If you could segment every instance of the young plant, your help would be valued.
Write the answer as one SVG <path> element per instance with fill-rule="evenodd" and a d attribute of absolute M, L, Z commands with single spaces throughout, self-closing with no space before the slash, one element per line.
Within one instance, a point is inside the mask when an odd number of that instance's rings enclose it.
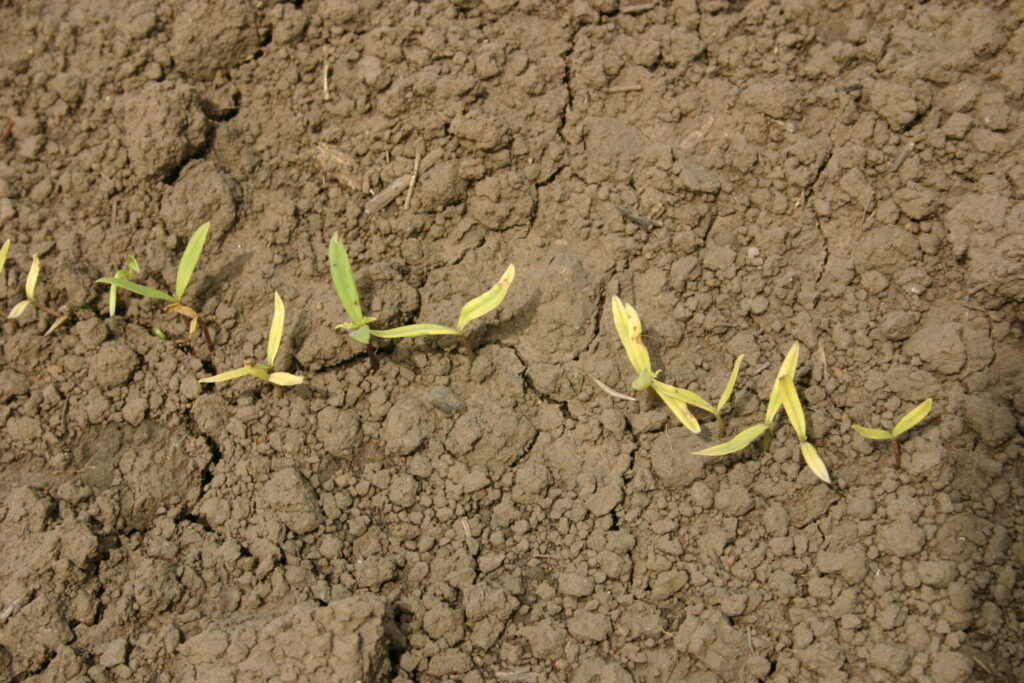
<path fill-rule="evenodd" d="M 302 383 L 305 378 L 286 372 L 273 372 L 273 365 L 282 340 L 285 314 L 285 305 L 276 291 L 274 297 L 274 312 L 268 336 L 266 363 L 255 363 L 247 360 L 242 367 L 227 371 L 211 377 L 200 379 L 200 383 L 216 383 L 249 376 L 280 386 L 294 386 Z"/>
<path fill-rule="evenodd" d="M 134 275 L 140 273 L 141 271 L 137 261 L 133 255 L 127 255 L 125 268 L 117 270 L 114 277 L 120 279 L 131 280 Z M 116 313 L 118 286 L 111 284 L 108 297 L 109 305 L 109 317 L 113 317 Z"/>
<path fill-rule="evenodd" d="M 10 239 L 7 239 L 0 248 L 0 275 L 1 277 L 4 270 L 8 252 L 10 247 L 11 241 Z M 3 313 L 4 317 L 6 317 L 7 313 Z"/>
<path fill-rule="evenodd" d="M 901 468 L 901 452 L 898 442 L 898 438 L 926 418 L 932 409 L 932 399 L 928 398 L 903 416 L 895 425 L 891 431 L 883 429 L 869 428 L 856 424 L 852 425 L 853 429 L 866 438 L 874 440 L 889 440 L 890 448 L 894 458 L 894 467 Z"/>
<path fill-rule="evenodd" d="M 468 301 L 461 309 L 456 327 L 425 323 L 408 325 L 384 330 L 370 330 L 371 335 L 380 338 L 408 338 L 432 335 L 454 335 L 458 336 L 470 360 L 474 359 L 474 350 L 465 333 L 466 326 L 474 320 L 492 311 L 502 303 L 515 277 L 515 265 L 509 265 L 497 283 L 486 292 Z"/>
<path fill-rule="evenodd" d="M 359 302 L 359 296 L 349 258 L 343 243 L 335 232 L 329 244 L 329 260 L 332 279 L 338 297 L 351 322 L 338 324 L 335 328 L 348 330 L 351 337 L 367 346 L 372 368 L 376 371 L 378 363 L 372 338 L 389 339 L 415 337 L 430 335 L 458 335 L 468 355 L 472 360 L 473 350 L 465 334 L 466 326 L 472 321 L 494 310 L 503 300 L 514 278 L 515 268 L 511 264 L 497 283 L 490 290 L 466 303 L 462 308 L 456 327 L 431 324 L 416 324 L 383 330 L 372 329 L 369 325 L 377 319 L 364 315 Z"/>
<path fill-rule="evenodd" d="M 693 392 L 666 384 L 656 379 L 661 371 L 653 371 L 648 351 L 642 340 L 642 325 L 636 310 L 629 304 L 623 303 L 619 297 L 613 295 L 612 302 L 613 318 L 618 335 L 629 360 L 637 375 L 631 384 L 632 388 L 638 391 L 653 390 L 670 409 L 680 422 L 693 433 L 700 433 L 700 425 L 689 409 L 690 405 L 715 413 L 714 409 L 703 399 Z"/>
<path fill-rule="evenodd" d="M 763 423 L 746 428 L 726 442 L 697 452 L 695 454 L 712 457 L 722 456 L 742 450 L 764 435 L 766 449 L 770 441 L 772 425 L 780 409 L 784 409 L 788 419 L 798 437 L 801 456 L 813 473 L 826 483 L 832 483 L 826 467 L 813 445 L 807 439 L 806 420 L 795 385 L 794 379 L 799 353 L 799 343 L 794 343 L 787 354 L 778 372 L 770 393 L 768 405 Z"/>
<path fill-rule="evenodd" d="M 54 321 L 43 335 L 48 336 L 71 318 L 71 314 L 67 312 L 61 312 L 48 307 L 36 298 L 36 288 L 41 268 L 40 260 L 38 255 L 33 255 L 25 286 L 25 292 L 26 298 L 15 305 L 8 315 L 8 319 L 17 319 L 31 306 L 54 317 Z M 5 261 L 9 243 L 9 239 L 0 250 Z"/>
<path fill-rule="evenodd" d="M 206 324 L 196 309 L 183 303 L 183 298 L 204 247 L 210 223 L 204 223 L 192 235 L 179 262 L 173 294 L 137 283 L 127 278 L 118 276 L 100 278 L 97 282 L 126 290 L 142 296 L 170 302 L 164 309 L 165 313 L 179 314 L 189 320 L 188 336 L 183 341 L 191 341 L 197 330 L 201 330 L 209 350 L 213 352 L 213 343 Z"/>

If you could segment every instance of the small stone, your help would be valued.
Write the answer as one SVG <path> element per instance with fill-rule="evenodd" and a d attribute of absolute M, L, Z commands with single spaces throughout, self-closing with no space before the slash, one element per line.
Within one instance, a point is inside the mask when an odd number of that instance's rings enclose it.
<path fill-rule="evenodd" d="M 297 534 L 303 534 L 315 530 L 320 524 L 323 517 L 316 494 L 309 482 L 295 468 L 288 468 L 275 473 L 264 486 L 261 492 L 261 498 L 267 513 L 270 518 L 283 524 Z"/>
<path fill-rule="evenodd" d="M 466 409 L 466 403 L 457 396 L 450 388 L 443 386 L 434 386 L 428 393 L 426 397 L 426 402 L 435 408 L 448 415 L 452 415 Z"/>
<path fill-rule="evenodd" d="M 127 658 L 127 650 L 128 644 L 127 640 L 123 638 L 119 638 L 108 643 L 100 657 L 99 662 L 101 666 L 109 669 L 126 662 Z"/>

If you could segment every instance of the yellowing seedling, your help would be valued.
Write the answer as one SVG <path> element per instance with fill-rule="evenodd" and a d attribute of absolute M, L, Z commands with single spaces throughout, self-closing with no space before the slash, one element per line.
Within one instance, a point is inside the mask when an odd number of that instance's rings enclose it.
<path fill-rule="evenodd" d="M 41 268 L 40 260 L 38 255 L 33 255 L 31 264 L 24 289 L 26 298 L 15 305 L 7 315 L 7 319 L 17 319 L 31 306 L 56 318 L 43 335 L 48 336 L 71 318 L 71 313 L 61 312 L 48 307 L 37 299 L 36 290 Z M 0 249 L 0 274 L 9 248 L 10 239 Z"/>
<path fill-rule="evenodd" d="M 503 300 L 516 275 L 514 265 L 508 266 L 498 283 L 486 292 L 468 302 L 462 307 L 456 327 L 433 324 L 416 324 L 383 330 L 372 329 L 369 325 L 377 319 L 363 314 L 349 257 L 343 243 L 335 232 L 329 244 L 329 260 L 332 279 L 337 295 L 351 322 L 338 324 L 335 329 L 345 329 L 357 341 L 367 345 L 372 367 L 376 370 L 378 365 L 372 341 L 373 337 L 384 339 L 407 338 L 431 335 L 455 335 L 460 337 L 469 357 L 473 358 L 473 350 L 465 334 L 466 326 L 474 320 L 494 310 Z"/>
<path fill-rule="evenodd" d="M 731 439 L 721 444 L 697 452 L 695 454 L 712 457 L 721 456 L 741 451 L 762 436 L 769 438 L 773 422 L 780 409 L 785 410 L 788 419 L 798 437 L 801 456 L 807 465 L 818 478 L 827 483 L 831 483 L 827 468 L 814 447 L 807 439 L 806 418 L 795 385 L 794 379 L 799 353 L 799 343 L 794 343 L 787 354 L 778 372 L 770 394 L 764 422 L 744 429 Z"/>
<path fill-rule="evenodd" d="M 926 418 L 932 409 L 932 399 L 928 398 L 910 411 L 899 420 L 891 431 L 883 429 L 869 428 L 856 424 L 852 425 L 853 429 L 866 438 L 874 440 L 887 440 L 890 444 L 890 448 L 894 458 L 894 466 L 899 469 L 901 465 L 901 452 L 898 442 L 898 438 Z"/>
<path fill-rule="evenodd" d="M 137 261 L 133 255 L 127 255 L 125 268 L 116 271 L 114 277 L 120 279 L 131 280 L 133 276 L 141 272 L 140 268 Z M 118 289 L 117 285 L 111 284 L 109 292 L 108 301 L 109 317 L 113 317 L 116 313 L 117 299 L 117 293 Z"/>
<path fill-rule="evenodd" d="M 216 383 L 248 376 L 280 386 L 294 386 L 302 383 L 305 378 L 286 372 L 273 372 L 273 365 L 282 340 L 285 315 L 285 305 L 276 291 L 274 297 L 274 312 L 268 336 L 266 363 L 256 363 L 248 361 L 241 367 L 211 377 L 200 379 L 201 383 Z"/>
<path fill-rule="evenodd" d="M 209 350 L 213 352 L 213 343 L 205 322 L 196 309 L 183 303 L 183 298 L 190 280 L 194 272 L 206 241 L 210 223 L 204 223 L 194 232 L 187 245 L 179 263 L 173 294 L 137 283 L 126 277 L 121 277 L 122 271 L 112 277 L 100 278 L 97 282 L 126 290 L 142 296 L 170 302 L 164 309 L 165 313 L 179 314 L 189 320 L 188 336 L 182 341 L 191 341 L 197 330 L 201 330 Z"/>
<path fill-rule="evenodd" d="M 695 406 L 712 413 L 716 410 L 696 393 L 661 382 L 657 378 L 661 371 L 653 371 L 648 351 L 642 339 L 642 325 L 639 317 L 633 306 L 625 303 L 617 296 L 612 296 L 613 320 L 619 337 L 629 360 L 637 375 L 631 384 L 632 388 L 638 391 L 653 390 L 670 409 L 684 427 L 695 433 L 700 433 L 700 425 L 688 407 Z M 727 386 L 727 390 L 723 395 L 720 406 L 724 405 L 732 386 Z"/>
<path fill-rule="evenodd" d="M 472 299 L 462 307 L 456 326 L 452 327 L 435 324 L 415 324 L 384 330 L 370 330 L 371 335 L 380 338 L 408 338 L 432 335 L 455 335 L 459 337 L 470 361 L 474 356 L 474 350 L 465 333 L 466 328 L 470 322 L 492 311 L 502 303 L 515 277 L 515 265 L 509 265 L 497 283 L 486 292 Z"/>

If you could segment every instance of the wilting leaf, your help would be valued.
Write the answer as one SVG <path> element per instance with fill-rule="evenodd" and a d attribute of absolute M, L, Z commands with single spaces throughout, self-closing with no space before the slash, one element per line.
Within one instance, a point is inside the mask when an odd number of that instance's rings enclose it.
<path fill-rule="evenodd" d="M 211 377 L 199 379 L 200 383 L 214 383 L 226 381 L 242 377 L 254 375 L 254 366 L 246 366 L 227 371 Z"/>
<path fill-rule="evenodd" d="M 886 430 L 882 429 L 869 428 L 854 424 L 852 428 L 863 436 L 869 439 L 880 440 L 889 440 L 893 438 L 893 434 Z"/>
<path fill-rule="evenodd" d="M 504 299 L 515 277 L 515 265 L 509 265 L 497 283 L 485 293 L 469 301 L 462 307 L 457 325 L 458 334 L 462 334 L 469 322 L 486 314 L 495 309 Z"/>
<path fill-rule="evenodd" d="M 612 299 L 613 317 L 615 326 L 628 358 L 635 371 L 639 374 L 645 369 L 653 374 L 648 352 L 642 341 L 642 324 L 636 311 L 631 305 L 623 303 L 616 295 Z"/>
<path fill-rule="evenodd" d="M 781 407 L 780 378 L 787 375 L 793 378 L 799 355 L 799 342 L 794 342 L 787 354 L 780 368 L 771 390 L 766 415 L 765 424 L 771 425 Z"/>
<path fill-rule="evenodd" d="M 730 376 L 718 402 L 716 414 L 720 414 L 722 410 L 727 403 L 734 389 L 742 362 L 744 358 L 744 354 L 740 354 L 735 361 Z"/>
<path fill-rule="evenodd" d="M 699 423 L 693 415 L 686 402 L 682 400 L 672 393 L 665 390 L 674 388 L 655 380 L 651 385 L 652 388 L 671 410 L 684 427 L 694 433 L 700 433 L 700 427 Z"/>
<path fill-rule="evenodd" d="M 806 428 L 806 420 L 795 385 L 791 376 L 787 375 L 779 378 L 779 385 L 781 401 L 787 415 L 801 442 L 806 441 L 807 437 Z"/>
<path fill-rule="evenodd" d="M 37 254 L 32 256 L 32 263 L 27 278 L 25 288 L 27 300 L 34 301 L 35 297 L 35 291 L 41 267 L 40 260 Z"/>
<path fill-rule="evenodd" d="M 274 292 L 274 312 L 271 325 L 268 336 L 267 351 L 267 366 L 272 367 L 280 346 L 283 334 L 283 330 L 285 315 L 285 307 L 278 293 Z"/>
<path fill-rule="evenodd" d="M 929 414 L 932 407 L 932 399 L 928 398 L 913 409 L 897 422 L 892 431 L 893 438 L 897 437 L 915 426 L 925 418 Z"/>
<path fill-rule="evenodd" d="M 269 375 L 268 381 L 276 385 L 283 386 L 294 386 L 304 382 L 304 378 L 290 373 L 282 372 L 274 372 Z"/>
<path fill-rule="evenodd" d="M 446 326 L 433 324 L 413 324 L 394 328 L 382 330 L 369 330 L 370 335 L 380 338 L 410 338 L 431 335 L 460 335 L 459 331 Z"/>
<path fill-rule="evenodd" d="M 811 443 L 804 441 L 800 442 L 800 449 L 804 460 L 815 475 L 820 479 L 826 483 L 831 484 L 830 476 L 824 463 Z"/>
<path fill-rule="evenodd" d="M 685 389 L 672 386 L 655 380 L 654 383 L 658 385 L 654 389 L 670 394 L 676 399 L 710 413 L 715 414 L 714 408 L 703 398 L 694 392 Z"/>
<path fill-rule="evenodd" d="M 743 430 L 727 442 L 699 451 L 694 454 L 705 456 L 721 456 L 737 452 L 744 449 L 760 437 L 769 427 L 764 424 L 758 424 Z"/>
<path fill-rule="evenodd" d="M 615 398 L 636 402 L 638 400 L 634 397 L 621 393 L 613 389 L 589 373 L 587 373 L 602 391 Z"/>

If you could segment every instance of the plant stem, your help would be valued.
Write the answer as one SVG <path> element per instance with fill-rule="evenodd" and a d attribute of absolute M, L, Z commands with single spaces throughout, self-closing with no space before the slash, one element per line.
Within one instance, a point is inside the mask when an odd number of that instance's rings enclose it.
<path fill-rule="evenodd" d="M 716 413 L 715 415 L 719 438 L 724 438 L 726 435 L 725 426 L 720 414 Z"/>
<path fill-rule="evenodd" d="M 376 353 L 376 349 L 371 338 L 367 343 L 367 351 L 372 373 L 379 370 L 379 360 Z"/>
<path fill-rule="evenodd" d="M 214 345 L 206 323 L 201 318 L 197 318 L 199 327 L 202 331 L 205 340 L 211 355 L 214 351 Z"/>
<path fill-rule="evenodd" d="M 891 439 L 890 441 L 891 451 L 894 457 L 894 467 L 898 469 L 901 468 L 901 451 L 898 443 L 896 439 Z"/>
<path fill-rule="evenodd" d="M 464 335 L 460 335 L 460 340 L 462 344 L 464 350 L 471 364 L 475 359 L 475 352 L 468 338 Z"/>

